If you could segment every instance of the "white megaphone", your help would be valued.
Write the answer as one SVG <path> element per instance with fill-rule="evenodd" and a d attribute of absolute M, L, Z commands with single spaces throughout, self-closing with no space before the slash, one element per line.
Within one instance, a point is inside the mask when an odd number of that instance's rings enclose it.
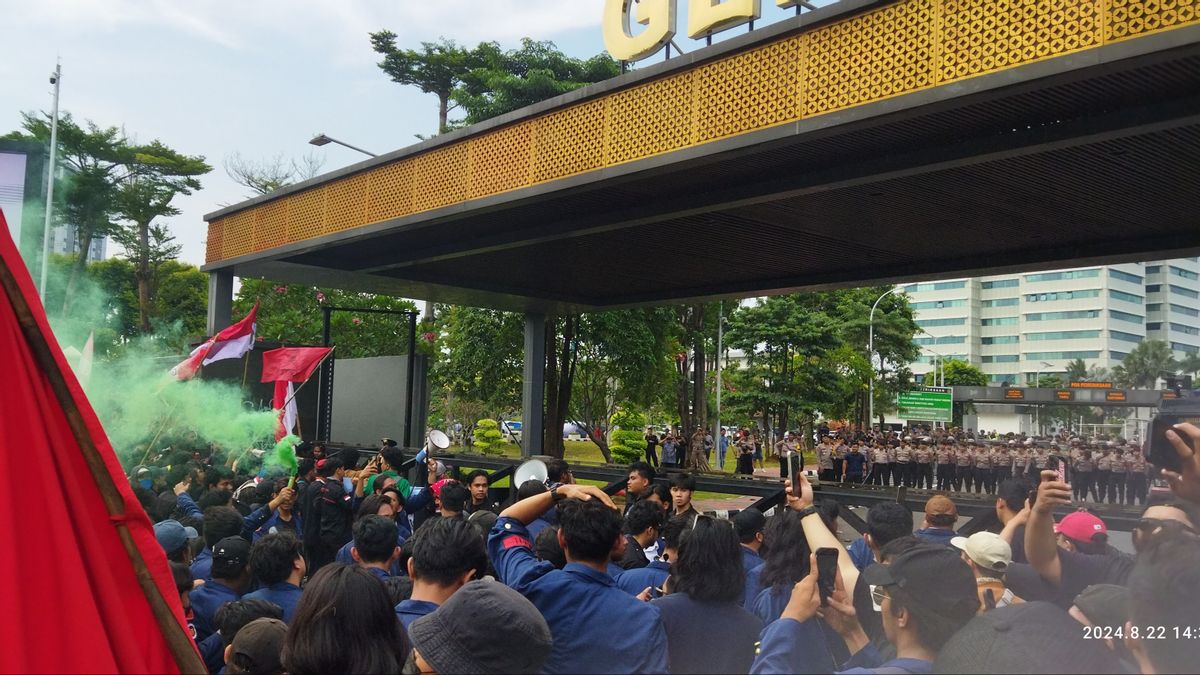
<path fill-rule="evenodd" d="M 418 464 L 424 462 L 431 446 L 436 449 L 443 450 L 449 447 L 451 443 L 449 438 L 444 432 L 435 429 L 429 431 L 427 435 L 427 441 L 425 445 L 415 458 Z"/>
<path fill-rule="evenodd" d="M 514 487 L 518 488 L 526 482 L 530 480 L 535 480 L 544 484 L 548 478 L 548 467 L 543 461 L 536 459 L 531 459 L 524 462 L 517 467 L 514 473 L 512 484 Z"/>

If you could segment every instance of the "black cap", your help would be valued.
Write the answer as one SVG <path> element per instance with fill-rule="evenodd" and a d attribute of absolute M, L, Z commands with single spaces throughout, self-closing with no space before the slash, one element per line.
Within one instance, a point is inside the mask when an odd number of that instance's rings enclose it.
<path fill-rule="evenodd" d="M 868 584 L 879 586 L 894 586 L 903 590 L 907 601 L 940 613 L 949 613 L 969 608 L 968 616 L 978 610 L 979 602 L 974 574 L 962 559 L 958 550 L 943 546 L 924 545 L 916 547 L 891 560 L 889 565 L 874 564 L 865 569 L 862 575 Z"/>
<path fill-rule="evenodd" d="M 212 574 L 214 578 L 227 578 L 236 577 L 245 567 L 248 563 L 251 546 L 248 541 L 239 536 L 231 536 L 218 541 L 213 550 Z"/>
<path fill-rule="evenodd" d="M 933 673 L 1123 673 L 1118 660 L 1102 641 L 1085 639 L 1081 625 L 1058 607 L 1046 602 L 1030 602 L 1010 605 L 985 612 L 969 621 L 943 646 L 934 662 Z"/>
<path fill-rule="evenodd" d="M 746 541 L 753 539 L 756 534 L 763 531 L 766 523 L 766 516 L 759 509 L 749 508 L 737 513 L 732 520 L 739 540 Z"/>

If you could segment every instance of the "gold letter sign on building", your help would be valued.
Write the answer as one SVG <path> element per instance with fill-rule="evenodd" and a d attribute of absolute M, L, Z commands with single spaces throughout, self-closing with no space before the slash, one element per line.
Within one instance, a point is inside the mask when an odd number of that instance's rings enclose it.
<path fill-rule="evenodd" d="M 761 13 L 761 0 L 691 0 L 689 5 L 688 20 L 688 36 L 694 39 L 699 38 L 707 34 L 721 31 L 747 23 L 759 17 Z"/>
<path fill-rule="evenodd" d="M 606 0 L 603 24 L 603 33 L 606 49 L 614 59 L 625 61 L 635 61 L 646 57 L 660 50 L 674 37 L 676 22 L 676 0 L 642 0 L 636 3 L 636 22 L 646 27 L 636 36 L 631 33 L 630 9 L 636 0 Z"/>

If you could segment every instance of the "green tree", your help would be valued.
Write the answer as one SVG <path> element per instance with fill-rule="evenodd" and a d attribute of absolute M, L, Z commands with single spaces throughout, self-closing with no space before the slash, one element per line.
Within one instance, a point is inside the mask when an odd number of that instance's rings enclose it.
<path fill-rule="evenodd" d="M 453 101 L 465 111 L 464 124 L 473 124 L 571 91 L 586 85 L 608 79 L 620 74 L 619 64 L 605 53 L 585 60 L 565 56 L 551 41 L 536 41 L 524 37 L 518 49 L 503 51 L 497 43 L 482 43 L 470 52 L 467 62 L 470 68 L 461 76 L 461 83 L 452 93 Z"/>
<path fill-rule="evenodd" d="M 1147 339 L 1141 342 L 1130 351 L 1118 366 L 1112 368 L 1112 374 L 1115 381 L 1125 388 L 1154 388 L 1158 380 L 1164 373 L 1177 373 L 1178 366 L 1168 343 L 1164 341 Z"/>
<path fill-rule="evenodd" d="M 945 386 L 970 386 L 979 387 L 986 386 L 988 382 L 987 375 L 979 368 L 965 361 L 952 359 L 944 362 L 944 374 Z M 953 424 L 961 427 L 963 415 L 974 411 L 974 407 L 970 403 L 956 402 L 953 405 L 954 416 Z"/>
<path fill-rule="evenodd" d="M 249 312 L 256 300 L 261 301 L 256 332 L 262 340 L 299 345 L 320 345 L 322 340 L 323 305 L 351 308 L 382 309 L 415 311 L 417 307 L 410 301 L 392 297 L 325 288 L 282 284 L 256 279 L 244 279 L 233 304 L 236 319 Z M 336 357 L 345 358 L 406 354 L 408 350 L 408 321 L 406 316 L 339 311 L 331 315 L 331 340 L 336 346 Z M 424 331 L 418 329 L 418 349 L 422 349 Z"/>
<path fill-rule="evenodd" d="M 1184 374 L 1195 375 L 1200 374 L 1200 354 L 1196 353 L 1189 353 L 1178 363 L 1179 373 Z"/>
<path fill-rule="evenodd" d="M 171 204 L 178 195 L 189 195 L 202 187 L 197 177 L 212 171 L 202 157 L 184 155 L 156 141 L 133 148 L 125 180 L 118 187 L 115 215 L 128 222 L 114 232 L 114 238 L 125 250 L 125 254 L 134 264 L 138 289 L 140 328 L 145 333 L 150 333 L 154 306 L 156 268 L 166 261 L 177 257 L 180 247 L 162 224 L 155 224 L 155 219 L 178 215 L 181 211 Z"/>
<path fill-rule="evenodd" d="M 418 87 L 422 92 L 434 94 L 438 99 L 438 134 L 449 131 L 448 116 L 452 109 L 451 96 L 473 64 L 471 52 L 454 42 L 443 37 L 437 42 L 421 42 L 421 50 L 401 49 L 396 45 L 397 35 L 391 31 L 385 30 L 369 34 L 373 50 L 384 57 L 378 65 L 394 82 Z"/>
<path fill-rule="evenodd" d="M 473 437 L 473 447 L 477 450 L 486 454 L 500 454 L 504 443 L 503 435 L 499 430 L 499 424 L 495 419 L 486 418 L 476 421 Z"/>
<path fill-rule="evenodd" d="M 442 348 L 432 376 L 445 396 L 456 400 L 455 407 L 478 405 L 488 416 L 503 417 L 520 408 L 523 358 L 523 320 L 520 314 L 470 307 L 450 306 L 440 308 L 436 313 Z M 470 419 L 455 415 L 455 419 L 465 420 Z"/>
<path fill-rule="evenodd" d="M 156 307 L 155 314 L 158 324 L 172 327 L 171 332 L 184 337 L 203 335 L 206 329 L 208 275 L 200 271 L 197 267 L 174 260 L 159 265 L 155 271 L 155 283 L 157 290 L 155 297 Z"/>

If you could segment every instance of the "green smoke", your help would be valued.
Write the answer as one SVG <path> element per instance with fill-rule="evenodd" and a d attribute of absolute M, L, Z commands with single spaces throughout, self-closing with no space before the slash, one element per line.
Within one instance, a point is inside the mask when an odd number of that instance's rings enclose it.
<path fill-rule="evenodd" d="M 286 470 L 288 476 L 295 476 L 298 471 L 298 461 L 294 450 L 294 446 L 300 443 L 301 439 L 294 435 L 287 435 L 280 440 L 275 446 L 273 451 L 267 460 L 268 465 L 278 466 Z"/>

